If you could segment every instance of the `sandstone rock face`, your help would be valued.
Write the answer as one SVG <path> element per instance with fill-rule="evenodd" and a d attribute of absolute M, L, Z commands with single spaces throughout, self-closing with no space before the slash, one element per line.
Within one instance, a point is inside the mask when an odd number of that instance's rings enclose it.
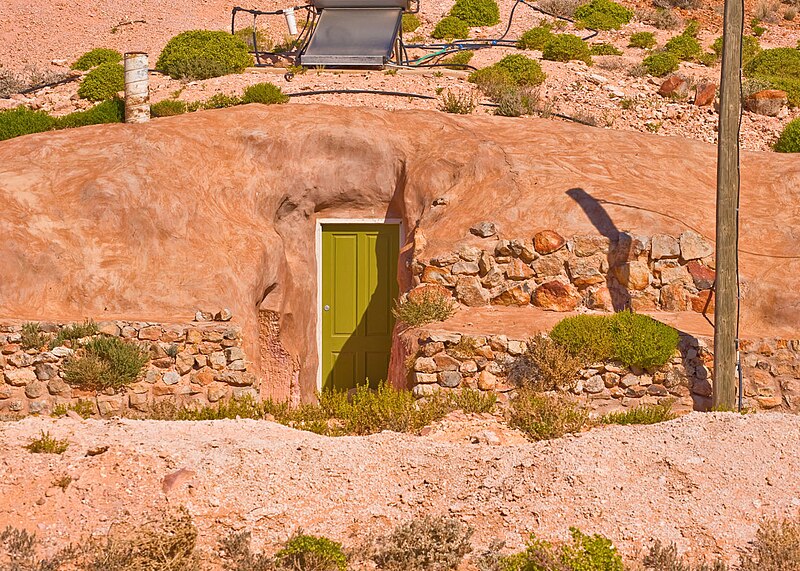
<path fill-rule="evenodd" d="M 783 108 L 788 104 L 788 100 L 786 92 L 779 90 L 772 90 L 770 89 L 757 92 L 749 97 L 745 103 L 747 110 L 757 114 L 769 116 L 777 116 Z"/>

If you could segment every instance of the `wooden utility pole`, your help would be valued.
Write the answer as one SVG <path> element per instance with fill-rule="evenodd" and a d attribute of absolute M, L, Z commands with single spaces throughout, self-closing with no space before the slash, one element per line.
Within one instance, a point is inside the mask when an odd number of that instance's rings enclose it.
<path fill-rule="evenodd" d="M 716 218 L 716 271 L 713 406 L 720 409 L 733 409 L 736 405 L 736 379 L 738 303 L 738 202 L 740 181 L 739 170 L 739 136 L 741 113 L 741 82 L 742 38 L 744 11 L 744 0 L 725 0 L 724 14 L 723 51 L 720 91 L 717 175 Z"/>

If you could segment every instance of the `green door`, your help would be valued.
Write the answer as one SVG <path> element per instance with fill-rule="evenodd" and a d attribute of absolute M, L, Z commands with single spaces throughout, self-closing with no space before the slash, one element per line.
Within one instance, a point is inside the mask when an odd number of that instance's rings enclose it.
<path fill-rule="evenodd" d="M 347 390 L 368 380 L 372 386 L 387 378 L 394 318 L 391 310 L 398 294 L 397 269 L 399 246 L 399 227 L 395 224 L 327 224 L 322 227 L 322 389 Z"/>

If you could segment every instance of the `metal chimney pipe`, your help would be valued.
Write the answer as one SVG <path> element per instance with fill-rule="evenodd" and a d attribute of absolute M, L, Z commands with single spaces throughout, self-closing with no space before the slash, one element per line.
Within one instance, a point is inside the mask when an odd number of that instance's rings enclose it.
<path fill-rule="evenodd" d="M 148 60 L 148 54 L 139 52 L 124 53 L 125 123 L 144 123 L 150 120 Z"/>

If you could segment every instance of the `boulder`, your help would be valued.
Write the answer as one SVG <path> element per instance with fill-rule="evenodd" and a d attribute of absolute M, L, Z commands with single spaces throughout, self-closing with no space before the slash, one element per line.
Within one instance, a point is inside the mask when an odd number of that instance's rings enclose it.
<path fill-rule="evenodd" d="M 425 283 L 440 284 L 440 285 L 451 286 L 455 285 L 457 279 L 451 274 L 450 269 L 432 266 L 426 266 L 421 277 L 421 281 Z"/>
<path fill-rule="evenodd" d="M 462 378 L 461 374 L 458 371 L 452 370 L 448 371 L 444 371 L 439 373 L 439 384 L 444 387 L 451 388 L 456 388 L 461 384 Z"/>
<path fill-rule="evenodd" d="M 689 88 L 688 83 L 685 79 L 675 74 L 672 74 L 664 81 L 663 81 L 658 91 L 659 95 L 670 98 L 683 99 L 687 97 Z"/>
<path fill-rule="evenodd" d="M 497 377 L 490 372 L 485 370 L 480 372 L 477 379 L 477 385 L 480 390 L 488 391 L 492 390 L 496 387 L 497 383 Z"/>
<path fill-rule="evenodd" d="M 650 284 L 650 271 L 646 263 L 639 261 L 631 261 L 614 268 L 614 275 L 619 283 L 624 287 L 633 290 L 643 290 Z"/>
<path fill-rule="evenodd" d="M 515 286 L 504 291 L 499 295 L 493 298 L 490 302 L 494 305 L 509 306 L 525 306 L 531 303 L 531 290 L 527 283 Z"/>
<path fill-rule="evenodd" d="M 660 305 L 663 310 L 673 312 L 685 311 L 689 309 L 690 305 L 688 294 L 683 285 L 679 283 L 673 283 L 662 287 L 660 293 Z"/>
<path fill-rule="evenodd" d="M 488 305 L 490 297 L 488 292 L 482 287 L 480 279 L 475 276 L 460 276 L 456 284 L 455 290 L 457 299 L 465 305 L 473 307 Z"/>
<path fill-rule="evenodd" d="M 535 274 L 531 267 L 529 266 L 520 259 L 514 259 L 511 263 L 506 266 L 505 273 L 508 279 L 517 281 L 526 280 L 532 278 Z"/>
<path fill-rule="evenodd" d="M 7 384 L 14 386 L 25 386 L 38 380 L 37 379 L 35 372 L 29 369 L 10 369 L 4 371 L 4 379 Z"/>
<path fill-rule="evenodd" d="M 717 85 L 712 82 L 704 82 L 697 85 L 696 92 L 695 91 L 694 105 L 700 107 L 711 105 L 715 100 L 717 89 Z"/>
<path fill-rule="evenodd" d="M 686 231 L 681 234 L 679 239 L 681 255 L 683 259 L 689 261 L 708 257 L 714 253 L 714 248 L 708 240 L 699 234 L 693 231 Z"/>
<path fill-rule="evenodd" d="M 692 279 L 695 286 L 698 290 L 707 290 L 711 288 L 715 281 L 715 271 L 707 266 L 696 260 L 693 260 L 688 263 L 686 267 Z"/>
<path fill-rule="evenodd" d="M 656 234 L 652 236 L 651 245 L 651 256 L 653 260 L 656 260 L 664 258 L 677 258 L 680 254 L 680 246 L 678 240 L 671 236 L 663 234 Z"/>
<path fill-rule="evenodd" d="M 533 304 L 546 310 L 555 311 L 571 311 L 575 309 L 581 301 L 581 296 L 573 284 L 565 284 L 559 281 L 554 280 L 544 283 L 536 289 L 533 295 Z"/>
<path fill-rule="evenodd" d="M 484 221 L 477 224 L 470 228 L 471 233 L 482 238 L 487 238 L 497 234 L 497 229 L 496 225 L 492 222 Z"/>
<path fill-rule="evenodd" d="M 698 295 L 691 298 L 691 307 L 693 311 L 705 314 L 713 314 L 715 307 L 714 299 L 712 290 L 705 290 L 698 293 Z"/>
<path fill-rule="evenodd" d="M 534 248 L 537 253 L 543 255 L 551 254 L 562 248 L 566 244 L 566 240 L 558 233 L 552 230 L 545 230 L 537 233 L 533 238 Z"/>
<path fill-rule="evenodd" d="M 479 265 L 475 262 L 463 261 L 459 261 L 452 266 L 451 270 L 452 274 L 457 275 L 477 275 L 479 272 Z"/>
<path fill-rule="evenodd" d="M 780 90 L 769 89 L 757 92 L 748 97 L 744 105 L 748 111 L 761 115 L 770 116 L 777 116 L 780 112 L 788 103 L 787 92 Z"/>

